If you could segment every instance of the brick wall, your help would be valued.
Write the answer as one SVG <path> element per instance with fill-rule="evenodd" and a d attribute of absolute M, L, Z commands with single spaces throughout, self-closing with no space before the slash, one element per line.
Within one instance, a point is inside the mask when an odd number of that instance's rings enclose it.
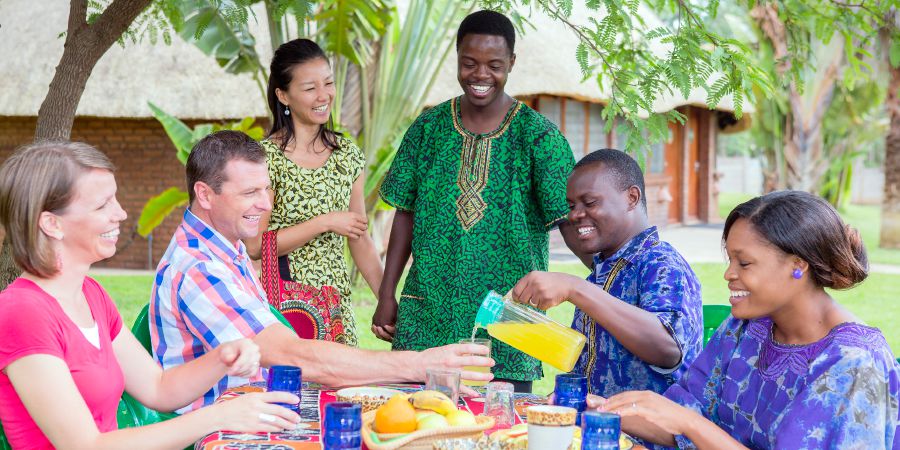
<path fill-rule="evenodd" d="M 127 220 L 123 223 L 119 240 L 119 252 L 113 257 L 94 266 L 139 269 L 153 269 L 164 252 L 175 229 L 180 221 L 183 209 L 173 212 L 152 234 L 152 257 L 150 253 L 150 241 L 134 233 L 137 219 L 144 204 L 149 198 L 172 186 L 184 187 L 184 169 L 175 156 L 175 150 L 159 123 L 153 119 L 124 119 L 80 117 L 75 120 L 72 133 L 72 140 L 86 142 L 106 153 L 117 167 L 118 199 L 128 214 Z M 0 161 L 5 160 L 17 146 L 32 142 L 36 121 L 36 117 L 0 117 Z"/>

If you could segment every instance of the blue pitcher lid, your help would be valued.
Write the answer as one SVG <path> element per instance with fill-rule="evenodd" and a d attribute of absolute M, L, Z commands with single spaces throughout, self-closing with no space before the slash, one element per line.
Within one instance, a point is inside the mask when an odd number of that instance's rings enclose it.
<path fill-rule="evenodd" d="M 497 322 L 501 314 L 504 304 L 503 297 L 493 290 L 488 292 L 476 315 L 476 325 L 485 326 Z"/>

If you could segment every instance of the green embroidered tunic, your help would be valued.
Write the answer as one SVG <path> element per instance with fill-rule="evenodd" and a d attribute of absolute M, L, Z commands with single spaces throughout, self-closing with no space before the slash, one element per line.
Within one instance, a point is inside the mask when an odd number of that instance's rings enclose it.
<path fill-rule="evenodd" d="M 498 129 L 488 134 L 474 134 L 462 127 L 458 98 L 440 104 L 420 115 L 407 132 L 380 192 L 385 202 L 399 209 L 414 212 L 412 250 L 413 262 L 399 300 L 398 322 L 393 348 L 399 350 L 419 350 L 451 343 L 471 335 L 476 312 L 488 289 L 506 293 L 527 272 L 548 269 L 548 231 L 569 212 L 565 197 L 567 178 L 574 164 L 573 154 L 567 141 L 557 128 L 543 116 L 518 101 L 512 106 Z M 495 340 L 492 355 L 498 364 L 493 368 L 494 377 L 518 380 L 533 380 L 542 377 L 540 362 Z"/>
<path fill-rule="evenodd" d="M 338 146 L 321 168 L 313 169 L 300 167 L 288 158 L 273 141 L 261 141 L 266 153 L 269 178 L 275 197 L 268 230 L 277 230 L 292 226 L 330 212 L 348 210 L 352 185 L 364 170 L 365 156 L 356 144 L 344 137 L 337 136 Z M 341 293 L 340 311 L 343 321 L 344 333 L 335 337 L 335 341 L 357 347 L 358 337 L 351 299 L 351 288 L 347 262 L 344 255 L 345 238 L 337 233 L 327 232 L 316 237 L 305 245 L 294 250 L 288 255 L 291 275 L 295 281 L 316 287 L 332 286 Z"/>

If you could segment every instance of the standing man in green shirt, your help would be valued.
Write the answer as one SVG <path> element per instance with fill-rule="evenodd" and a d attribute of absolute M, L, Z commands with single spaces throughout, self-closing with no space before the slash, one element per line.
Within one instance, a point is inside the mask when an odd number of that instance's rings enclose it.
<path fill-rule="evenodd" d="M 384 275 L 373 320 L 373 332 L 382 339 L 392 341 L 394 350 L 418 350 L 455 342 L 471 336 L 476 312 L 487 290 L 506 292 L 527 272 L 548 268 L 548 231 L 567 217 L 566 180 L 575 163 L 570 146 L 554 124 L 537 112 L 505 93 L 504 87 L 515 62 L 515 30 L 509 19 L 496 11 L 478 11 L 463 19 L 457 34 L 458 79 L 464 93 L 421 114 L 407 132 L 380 192 L 382 199 L 397 209 L 391 232 Z M 496 340 L 492 345 L 495 378 L 513 382 L 517 391 L 530 391 L 532 381 L 542 376 L 540 362 Z M 411 253 L 414 259 L 398 302 L 395 289 Z"/>

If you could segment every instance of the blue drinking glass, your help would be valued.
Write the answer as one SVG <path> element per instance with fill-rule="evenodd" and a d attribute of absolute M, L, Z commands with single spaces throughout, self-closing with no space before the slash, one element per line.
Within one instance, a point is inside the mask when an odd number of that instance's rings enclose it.
<path fill-rule="evenodd" d="M 324 450 L 341 449 L 360 449 L 362 444 L 361 430 L 362 426 L 361 411 L 361 405 L 345 402 L 333 402 L 325 405 L 324 420 Z"/>
<path fill-rule="evenodd" d="M 587 377 L 573 373 L 557 374 L 554 393 L 556 405 L 574 408 L 579 412 L 576 418 L 576 425 L 580 425 L 581 416 L 587 405 L 586 400 L 588 392 L 588 382 Z"/>
<path fill-rule="evenodd" d="M 620 424 L 620 416 L 616 414 L 593 411 L 588 411 L 582 414 L 582 450 L 619 450 Z"/>
<path fill-rule="evenodd" d="M 301 396 L 302 374 L 302 368 L 294 366 L 272 366 L 269 370 L 267 382 L 267 391 L 275 391 L 288 392 L 294 394 L 299 398 Z M 277 403 L 299 414 L 299 404 L 289 404 Z"/>

